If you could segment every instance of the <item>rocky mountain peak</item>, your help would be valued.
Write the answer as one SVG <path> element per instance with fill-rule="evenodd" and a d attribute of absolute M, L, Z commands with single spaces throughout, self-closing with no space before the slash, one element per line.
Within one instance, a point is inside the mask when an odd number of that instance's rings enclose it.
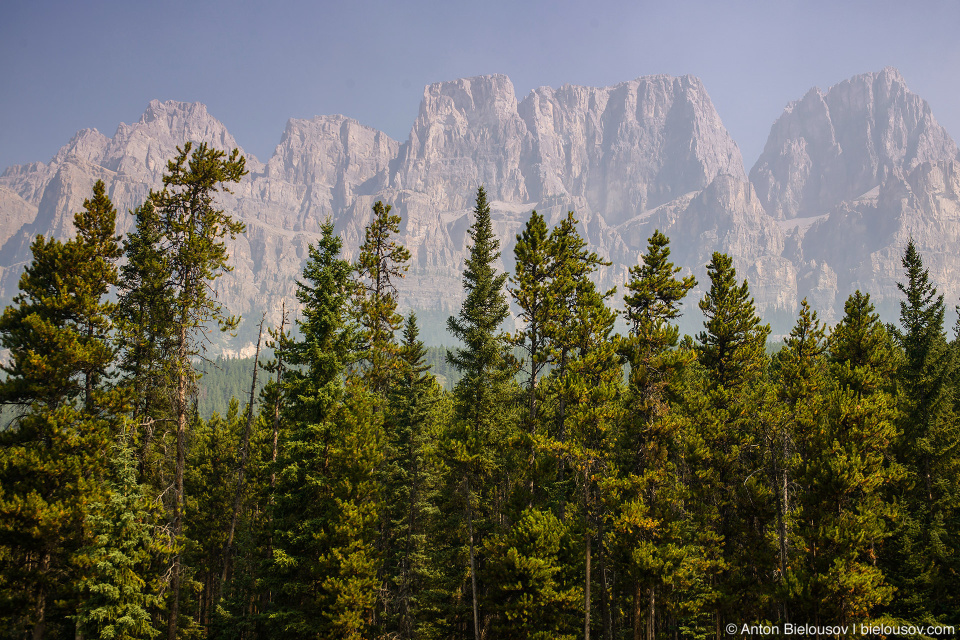
<path fill-rule="evenodd" d="M 398 170 L 392 177 L 392 186 L 398 189 L 418 191 L 434 201 L 449 203 L 451 209 L 469 208 L 470 193 L 482 184 L 487 186 L 491 199 L 527 202 L 529 198 L 525 179 L 519 167 L 521 156 L 529 134 L 517 111 L 517 102 L 512 83 L 505 75 L 489 75 L 432 84 L 425 88 L 418 117 L 411 130 L 410 137 L 401 150 Z"/>
<path fill-rule="evenodd" d="M 618 225 L 687 193 L 704 188 L 719 174 L 729 174 L 746 179 L 740 152 L 724 127 L 700 80 L 691 76 L 676 77 L 659 75 L 644 77 L 603 88 L 564 85 L 558 89 L 544 87 L 534 90 L 519 106 L 519 111 L 533 137 L 530 163 L 539 187 L 530 189 L 542 198 L 584 198 L 591 209 L 600 212 L 609 224 Z"/>
<path fill-rule="evenodd" d="M 921 163 L 957 159 L 958 146 L 935 119 L 928 104 L 909 90 L 899 71 L 890 66 L 878 72 L 859 75 L 839 83 L 825 92 L 814 87 L 800 100 L 790 104 L 771 129 L 764 151 L 749 175 L 767 211 L 776 218 L 785 219 L 822 215 L 841 202 L 855 198 L 873 189 L 896 170 L 909 172 Z"/>
<path fill-rule="evenodd" d="M 714 250 L 733 255 L 739 276 L 748 278 L 760 312 L 782 332 L 790 330 L 799 298 L 809 297 L 824 318 L 834 322 L 852 288 L 870 291 L 879 305 L 895 308 L 898 253 L 912 236 L 938 278 L 959 282 L 960 203 L 957 146 L 894 68 L 851 78 L 825 91 L 814 88 L 788 107 L 772 128 L 764 154 L 747 179 L 739 149 L 728 134 L 701 81 L 693 76 L 647 76 L 606 87 L 540 87 L 518 102 L 511 81 L 504 75 L 477 76 L 427 86 L 408 140 L 402 144 L 342 114 L 289 120 L 273 155 L 265 166 L 248 156 L 249 176 L 222 198 L 222 206 L 246 224 L 248 231 L 229 246 L 235 271 L 218 281 L 219 295 L 234 314 L 268 312 L 268 322 L 277 322 L 281 300 L 293 306 L 296 280 L 324 219 L 333 219 L 348 259 L 355 256 L 374 202 L 381 199 L 403 217 L 399 240 L 411 249 L 411 270 L 398 286 L 403 310 L 416 309 L 430 341 L 445 342 L 444 321 L 461 303 L 460 275 L 467 252 L 470 212 L 478 185 L 486 186 L 506 268 L 510 268 L 513 239 L 534 208 L 553 225 L 573 209 L 590 246 L 615 263 L 597 275 L 603 287 L 620 286 L 656 228 L 671 236 L 677 264 L 707 283 L 704 268 Z M 81 131 L 50 161 L 8 168 L 0 178 L 0 284 L 0 295 L 10 299 L 36 233 L 65 238 L 72 233 L 71 220 L 97 179 L 103 179 L 119 212 L 138 206 L 160 182 L 166 163 L 188 139 L 226 150 L 239 146 L 223 125 L 200 104 L 152 101 L 137 122 L 120 125 L 111 139 L 92 129 Z M 698 329 L 694 303 L 685 330 Z M 119 216 L 119 231 L 129 230 L 130 216 Z"/>

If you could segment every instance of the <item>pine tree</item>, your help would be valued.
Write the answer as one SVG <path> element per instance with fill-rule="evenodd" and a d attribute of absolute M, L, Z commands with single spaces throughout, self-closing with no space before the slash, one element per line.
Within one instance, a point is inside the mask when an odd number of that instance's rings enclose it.
<path fill-rule="evenodd" d="M 497 274 L 493 264 L 500 256 L 498 239 L 494 235 L 485 191 L 481 185 L 477 192 L 474 222 L 467 233 L 472 242 L 463 277 L 465 299 L 458 316 L 448 318 L 448 331 L 464 346 L 448 353 L 448 360 L 463 376 L 454 391 L 456 416 L 453 434 L 452 471 L 460 480 L 460 501 L 469 549 L 470 598 L 472 605 L 473 631 L 476 640 L 481 639 L 481 620 L 479 604 L 477 553 L 482 547 L 489 523 L 490 491 L 495 485 L 497 461 L 494 455 L 494 443 L 504 440 L 505 406 L 508 401 L 508 385 L 511 375 L 506 359 L 507 341 L 499 329 L 509 313 L 504 291 L 507 274 Z"/>
<path fill-rule="evenodd" d="M 677 278 L 681 269 L 669 261 L 669 239 L 657 230 L 648 241 L 648 248 L 641 264 L 631 268 L 624 303 L 630 334 L 621 340 L 619 350 L 630 366 L 626 423 L 618 436 L 617 472 L 605 488 L 615 509 L 613 529 L 617 547 L 615 553 L 629 575 L 630 609 L 632 614 L 634 640 L 655 635 L 658 605 L 661 611 L 674 605 L 667 595 L 668 585 L 676 580 L 670 574 L 680 568 L 677 558 L 694 552 L 683 533 L 682 511 L 683 489 L 679 476 L 681 434 L 676 430 L 680 423 L 669 419 L 669 390 L 689 361 L 689 354 L 676 350 L 680 330 L 670 322 L 680 316 L 680 303 L 697 281 L 691 276 Z"/>
<path fill-rule="evenodd" d="M 611 264 L 589 249 L 577 230 L 578 220 L 570 213 L 552 230 L 547 242 L 550 276 L 546 281 L 545 293 L 550 305 L 543 327 L 546 351 L 554 366 L 544 382 L 546 400 L 552 415 L 551 428 L 536 439 L 541 449 L 552 457 L 556 466 L 556 478 L 547 489 L 553 508 L 562 515 L 567 508 L 578 516 L 583 544 L 581 551 L 584 562 L 584 630 L 588 638 L 591 626 L 594 541 L 599 552 L 600 575 L 604 578 L 606 559 L 598 481 L 610 472 L 610 453 L 614 427 L 619 419 L 617 400 L 621 392 L 622 371 L 612 333 L 617 314 L 606 303 L 616 290 L 600 291 L 590 278 L 599 267 Z M 609 592 L 606 584 L 601 584 L 600 605 L 604 628 L 609 631 Z"/>
<path fill-rule="evenodd" d="M 92 535 L 92 544 L 82 551 L 85 572 L 78 585 L 82 595 L 76 621 L 80 636 L 131 640 L 156 637 L 160 632 L 153 627 L 150 611 L 160 604 L 160 599 L 153 591 L 156 585 L 151 584 L 150 565 L 158 542 L 154 533 L 155 510 L 138 482 L 134 455 L 128 444 L 122 438 L 114 447 L 112 476 L 109 482 L 106 501 L 92 504 L 87 519 Z"/>
<path fill-rule="evenodd" d="M 767 395 L 760 381 L 766 365 L 765 342 L 771 328 L 760 323 L 746 280 L 739 286 L 730 256 L 715 252 L 707 270 L 712 285 L 698 305 L 705 315 L 704 330 L 698 336 L 698 357 L 705 376 L 702 387 L 689 404 L 687 410 L 695 426 L 695 438 L 699 441 L 696 465 L 700 466 L 693 490 L 704 503 L 705 526 L 723 541 L 721 573 L 716 576 L 717 601 L 716 622 L 722 626 L 728 617 L 749 615 L 758 617 L 765 615 L 769 585 L 765 579 L 774 572 L 768 564 L 774 555 L 768 550 L 767 529 L 774 517 L 773 496 L 762 472 L 765 466 L 760 445 L 767 418 L 765 406 Z"/>
<path fill-rule="evenodd" d="M 373 390 L 379 394 L 384 394 L 396 372 L 398 348 L 395 333 L 402 323 L 402 318 L 397 312 L 397 293 L 394 280 L 404 277 L 410 252 L 391 237 L 399 232 L 400 216 L 390 214 L 391 206 L 378 201 L 373 206 L 374 217 L 365 230 L 365 242 L 361 245 L 356 268 L 359 280 L 356 296 L 357 311 L 365 343 L 363 361 L 366 365 L 365 378 Z"/>
<path fill-rule="evenodd" d="M 130 390 L 134 428 L 134 446 L 140 461 L 140 475 L 154 484 L 155 491 L 161 491 L 166 487 L 161 479 L 163 468 L 153 446 L 155 442 L 162 441 L 175 413 L 172 403 L 175 395 L 174 366 L 167 356 L 176 349 L 174 330 L 174 293 L 170 285 L 172 274 L 169 255 L 162 245 L 162 232 L 158 215 L 152 201 L 148 200 L 130 213 L 135 217 L 135 229 L 123 242 L 126 263 L 120 269 L 119 297 L 116 314 L 120 346 L 120 368 L 124 383 Z"/>
<path fill-rule="evenodd" d="M 823 422 L 826 418 L 825 396 L 830 390 L 824 354 L 827 350 L 825 329 L 817 318 L 817 314 L 804 299 L 795 325 L 773 363 L 775 386 L 778 400 L 782 405 L 782 416 L 770 422 L 772 428 L 766 431 L 765 446 L 769 460 L 769 473 L 776 509 L 776 533 L 778 552 L 778 568 L 780 615 L 787 622 L 791 622 L 795 601 L 802 587 L 797 583 L 794 559 L 797 553 L 797 478 L 803 461 L 818 454 L 806 447 L 810 434 L 823 430 Z"/>
<path fill-rule="evenodd" d="M 0 578 L 0 615 L 15 635 L 30 629 L 34 638 L 62 632 L 71 606 L 76 603 L 71 586 L 75 578 L 76 558 L 88 540 L 85 523 L 89 505 L 98 499 L 107 469 L 103 453 L 118 427 L 117 415 L 123 410 L 123 396 L 114 391 L 107 375 L 115 354 L 109 340 L 111 306 L 105 299 L 110 285 L 116 282 L 117 239 L 114 235 L 115 212 L 101 181 L 94 186 L 94 198 L 84 201 L 84 210 L 74 216 L 78 237 L 65 242 L 37 237 L 32 246 L 33 258 L 20 279 L 20 292 L 0 318 L 0 345 L 10 351 L 10 361 L 1 367 L 8 377 L 0 384 L 0 402 L 15 405 L 19 410 L 10 427 L 0 432 L 0 558 L 5 559 Z"/>
<path fill-rule="evenodd" d="M 896 517 L 896 509 L 887 496 L 899 472 L 897 465 L 891 462 L 892 446 L 896 438 L 894 398 L 889 392 L 893 365 L 891 343 L 867 296 L 857 292 L 845 303 L 845 317 L 829 336 L 829 354 L 837 386 L 823 390 L 825 414 L 821 420 L 811 421 L 796 435 L 799 458 L 797 481 L 801 488 L 798 498 L 798 537 L 800 548 L 794 563 L 796 584 L 795 611 L 797 619 L 848 624 L 868 620 L 893 594 L 877 562 L 879 551 Z"/>
<path fill-rule="evenodd" d="M 952 452 L 957 451 L 960 437 L 955 410 L 954 383 L 956 372 L 954 353 L 948 346 L 944 329 L 944 300 L 930 281 L 928 270 L 923 267 L 922 259 L 911 239 L 901 260 L 906 273 L 906 282 L 897 284 L 906 299 L 900 303 L 900 329 L 893 333 L 905 356 L 896 374 L 901 387 L 901 434 L 896 453 L 907 470 L 907 487 L 904 492 L 905 511 L 895 546 L 898 565 L 895 569 L 898 586 L 904 594 L 897 613 L 917 621 L 956 616 L 960 608 L 960 599 L 956 595 L 956 572 L 960 567 L 955 558 L 960 540 L 954 532 L 960 519 L 956 505 L 960 495 L 960 463 Z"/>
<path fill-rule="evenodd" d="M 159 192 L 151 192 L 150 199 L 155 210 L 160 233 L 158 245 L 168 258 L 172 302 L 173 374 L 176 381 L 174 406 L 176 421 L 176 455 L 171 512 L 171 538 L 174 545 L 179 544 L 183 523 L 184 481 L 190 391 L 197 377 L 191 359 L 199 353 L 204 329 L 208 324 L 218 324 L 223 331 L 234 328 L 239 320 L 225 316 L 222 305 L 212 291 L 212 282 L 232 269 L 227 263 L 228 255 L 224 239 L 244 232 L 245 226 L 215 206 L 216 192 L 229 192 L 228 183 L 238 182 L 246 173 L 245 160 L 235 148 L 229 155 L 202 142 L 195 150 L 190 142 L 178 150 L 178 156 L 169 162 L 163 180 L 164 188 Z M 181 552 L 176 552 L 173 557 L 167 639 L 176 640 L 179 618 L 179 604 L 181 580 Z"/>
<path fill-rule="evenodd" d="M 700 362 L 710 371 L 714 386 L 733 391 L 754 379 L 762 373 L 766 337 L 771 333 L 768 325 L 761 325 L 745 279 L 738 287 L 731 257 L 715 252 L 706 270 L 711 281 L 710 290 L 700 302 L 700 308 L 706 318 L 704 325 L 706 330 L 697 335 L 697 339 L 700 343 Z"/>
<path fill-rule="evenodd" d="M 612 474 L 612 450 L 615 439 L 615 427 L 621 420 L 619 399 L 622 394 L 623 375 L 612 333 L 617 314 L 605 304 L 616 291 L 599 292 L 592 281 L 584 277 L 577 285 L 574 322 L 574 352 L 561 388 L 569 403 L 564 431 L 565 440 L 558 448 L 564 462 L 575 472 L 577 501 L 582 509 L 585 565 L 584 612 L 585 639 L 589 640 L 591 627 L 591 588 L 594 578 L 592 571 L 594 539 L 599 562 L 601 622 L 606 636 L 611 636 L 609 589 L 605 579 L 607 557 L 603 523 L 605 519 L 598 482 Z"/>
<path fill-rule="evenodd" d="M 570 523 L 564 523 L 551 512 L 528 508 L 508 531 L 492 537 L 485 543 L 486 553 L 490 559 L 491 600 L 501 603 L 499 617 L 493 624 L 491 632 L 494 636 L 533 640 L 574 639 L 583 597 L 575 572 L 578 563 Z"/>
<path fill-rule="evenodd" d="M 550 463 L 538 455 L 537 439 L 541 434 L 543 419 L 541 415 L 542 390 L 540 383 L 550 362 L 550 352 L 545 330 L 550 314 L 551 302 L 548 291 L 553 271 L 547 226 L 542 216 L 533 211 L 523 231 L 517 235 L 514 251 L 516 274 L 510 278 L 509 292 L 518 310 L 518 321 L 523 324 L 511 338 L 511 344 L 523 354 L 517 364 L 524 379 L 526 412 L 523 421 L 518 450 L 526 459 L 525 469 L 519 472 L 525 477 L 517 477 L 518 485 L 525 487 L 527 507 L 544 501 L 542 485 Z"/>
<path fill-rule="evenodd" d="M 424 446 L 433 415 L 438 387 L 425 362 L 426 349 L 421 341 L 415 315 L 411 313 L 406 322 L 399 354 L 400 367 L 394 385 L 390 388 L 386 420 L 391 427 L 388 431 L 383 478 L 384 486 L 384 512 L 391 534 L 391 544 L 385 548 L 384 574 L 391 583 L 386 587 L 391 595 L 388 601 L 384 626 L 387 633 L 396 633 L 401 638 L 412 638 L 417 636 L 420 593 L 424 586 L 425 555 L 428 488 L 425 481 Z"/>
<path fill-rule="evenodd" d="M 11 363 L 1 366 L 8 378 L 0 390 L 0 398 L 4 403 L 26 405 L 39 400 L 52 409 L 79 396 L 91 411 L 95 401 L 94 393 L 113 361 L 114 353 L 109 340 L 113 305 L 105 299 L 109 288 L 117 282 L 116 262 L 120 255 L 118 240 L 114 235 L 116 213 L 101 180 L 94 185 L 93 198 L 84 201 L 84 210 L 73 217 L 78 237 L 65 243 L 38 236 L 32 246 L 33 261 L 26 269 L 20 281 L 20 292 L 0 320 L 4 348 L 11 350 Z"/>
<path fill-rule="evenodd" d="M 191 443 L 184 476 L 185 496 L 184 536 L 186 540 L 183 565 L 190 567 L 197 594 L 195 619 L 208 630 L 217 617 L 217 607 L 221 604 L 219 595 L 225 586 L 221 583 L 223 567 L 226 562 L 227 535 L 237 483 L 235 474 L 244 420 L 241 414 L 239 401 L 233 397 L 225 416 L 215 412 L 207 421 L 194 414 L 190 425 Z"/>
<path fill-rule="evenodd" d="M 269 626 L 293 638 L 339 637 L 360 638 L 370 634 L 377 595 L 379 562 L 375 547 L 379 518 L 377 470 L 381 463 L 380 426 L 371 395 L 353 378 L 344 384 L 344 370 L 356 361 L 360 340 L 357 327 L 350 322 L 348 303 L 351 292 L 351 264 L 340 258 L 341 240 L 334 235 L 332 222 L 322 225 L 322 238 L 311 249 L 296 295 L 303 306 L 303 318 L 297 322 L 302 337 L 287 344 L 284 380 L 286 403 L 278 457 L 272 516 L 274 535 L 269 579 L 273 600 Z"/>
<path fill-rule="evenodd" d="M 526 378 L 528 418 L 533 423 L 537 418 L 537 383 L 549 360 L 549 356 L 544 328 L 550 318 L 551 300 L 547 290 L 552 276 L 552 269 L 547 228 L 544 218 L 534 210 L 523 231 L 517 235 L 514 251 L 517 273 L 510 279 L 512 286 L 509 290 L 515 303 L 520 309 L 519 317 L 524 326 L 513 338 L 513 344 L 525 352 L 524 365 Z"/>

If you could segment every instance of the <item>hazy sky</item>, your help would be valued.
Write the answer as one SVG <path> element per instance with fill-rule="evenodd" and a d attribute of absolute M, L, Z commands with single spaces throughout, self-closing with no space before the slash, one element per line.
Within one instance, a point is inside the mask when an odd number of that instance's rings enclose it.
<path fill-rule="evenodd" d="M 56 2 L 4 0 L 0 14 L 0 61 L 4 88 L 0 97 L 0 169 L 12 164 L 47 160 L 81 128 L 94 127 L 111 137 L 119 122 L 136 122 L 152 98 L 203 102 L 246 150 L 265 160 L 272 154 L 288 118 L 340 113 L 406 141 L 426 83 L 499 72 L 510 76 L 520 99 L 537 86 L 571 84 L 606 86 L 648 74 L 699 75 L 750 169 L 761 151 L 770 127 L 786 105 L 815 85 L 825 89 L 850 76 L 891 66 L 899 68 L 911 89 L 929 101 L 935 115 L 953 136 L 960 137 L 960 3 L 952 0 L 786 1 L 782 0 L 622 1 L 462 1 L 244 1 Z"/>

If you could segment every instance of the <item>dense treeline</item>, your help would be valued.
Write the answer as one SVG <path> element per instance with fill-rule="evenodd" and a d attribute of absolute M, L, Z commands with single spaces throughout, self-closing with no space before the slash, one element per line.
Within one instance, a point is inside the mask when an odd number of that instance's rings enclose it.
<path fill-rule="evenodd" d="M 669 239 L 657 231 L 620 292 L 599 290 L 590 276 L 607 261 L 587 248 L 572 212 L 552 228 L 534 211 L 515 247 L 516 274 L 497 273 L 499 251 L 484 190 L 478 190 L 463 279 L 465 301 L 447 327 L 457 345 L 439 361 L 420 342 L 416 317 L 398 314 L 396 287 L 410 255 L 396 240 L 401 219 L 377 202 L 355 265 L 341 259 L 341 241 L 326 222 L 297 285 L 301 314 L 262 331 L 257 356 L 238 373 L 222 362 L 222 377 L 198 361 L 211 326 L 236 327 L 212 294 L 214 280 L 229 269 L 224 241 L 244 228 L 215 205 L 215 194 L 246 174 L 243 157 L 187 144 L 169 164 L 163 187 L 135 211 L 136 230 L 124 240 L 114 235 L 115 213 L 101 181 L 75 218 L 76 238 L 63 242 L 37 237 L 14 304 L 0 317 L 0 344 L 9 351 L 0 399 L 15 419 L 0 433 L 0 637 L 27 638 L 720 638 L 732 624 L 958 623 L 958 576 L 958 340 L 944 331 L 944 304 L 911 242 L 904 253 L 900 324 L 882 325 L 866 292 L 850 295 L 840 324 L 827 328 L 805 301 L 783 348 L 768 354 L 769 327 L 758 317 L 747 282 L 738 280 L 730 257 L 716 252 L 707 268 L 710 287 L 699 304 L 706 320 L 699 335 L 681 337 L 675 321 L 695 280 L 670 261 Z M 205 371 L 210 395 L 234 395 L 227 406 L 202 409 L 197 378 Z M 522 327 L 512 335 L 500 331 L 512 303 Z"/>

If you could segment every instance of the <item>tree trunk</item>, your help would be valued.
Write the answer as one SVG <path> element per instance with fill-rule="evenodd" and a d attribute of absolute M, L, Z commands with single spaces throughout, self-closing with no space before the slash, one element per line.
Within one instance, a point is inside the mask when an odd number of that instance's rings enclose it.
<path fill-rule="evenodd" d="M 584 512 L 585 534 L 585 588 L 584 595 L 585 611 L 584 636 L 585 640 L 590 640 L 591 589 L 591 543 L 589 509 L 589 473 L 585 467 L 584 474 Z"/>
<path fill-rule="evenodd" d="M 585 612 L 584 635 L 585 640 L 590 640 L 590 624 L 591 602 L 591 538 L 588 530 L 586 536 L 585 562 L 586 566 L 585 589 L 584 596 Z"/>
<path fill-rule="evenodd" d="M 469 534 L 470 552 L 470 566 L 472 589 L 473 622 L 474 626 L 474 640 L 480 640 L 479 623 L 477 593 L 475 555 L 472 510 L 472 496 L 469 475 L 466 482 L 467 494 L 467 513 Z"/>
<path fill-rule="evenodd" d="M 603 634 L 604 640 L 612 640 L 613 636 L 612 608 L 609 601 L 609 587 L 608 583 L 607 558 L 604 542 L 604 532 L 601 519 L 598 519 L 598 542 L 601 597 L 600 605 L 603 628 Z"/>
<path fill-rule="evenodd" d="M 653 587 L 648 588 L 649 600 L 649 607 L 647 619 L 647 640 L 654 640 L 655 636 L 656 619 L 655 616 L 655 591 Z"/>
<path fill-rule="evenodd" d="M 223 568 L 216 600 L 218 604 L 222 601 L 223 591 L 228 578 L 233 551 L 233 542 L 242 500 L 245 469 L 248 453 L 250 434 L 252 427 L 254 411 L 254 399 L 256 388 L 263 325 L 265 318 L 265 313 L 259 326 L 258 339 L 255 354 L 255 358 L 246 423 L 242 444 L 240 461 L 237 472 L 237 483 L 230 526 L 223 554 Z"/>
<path fill-rule="evenodd" d="M 177 395 L 177 421 L 175 484 L 171 538 L 171 542 L 175 549 L 172 568 L 169 614 L 167 634 L 169 640 L 176 640 L 178 624 L 181 563 L 181 551 L 176 548 L 182 528 L 182 506 L 184 494 L 184 473 L 186 449 L 186 417 L 187 373 L 185 369 L 189 364 L 187 357 L 186 319 L 180 322 L 178 352 Z"/>
<path fill-rule="evenodd" d="M 643 612 L 642 589 L 641 584 L 638 579 L 633 582 L 633 640 L 643 640 L 643 627 L 642 622 L 643 618 L 642 614 Z"/>
<path fill-rule="evenodd" d="M 47 573 L 49 569 L 51 559 L 49 553 L 45 553 L 41 561 L 40 566 L 41 583 L 37 598 L 35 609 L 35 621 L 32 633 L 32 640 L 42 640 L 45 634 L 46 622 L 45 617 L 47 596 L 45 587 L 43 582 L 46 578 Z"/>

